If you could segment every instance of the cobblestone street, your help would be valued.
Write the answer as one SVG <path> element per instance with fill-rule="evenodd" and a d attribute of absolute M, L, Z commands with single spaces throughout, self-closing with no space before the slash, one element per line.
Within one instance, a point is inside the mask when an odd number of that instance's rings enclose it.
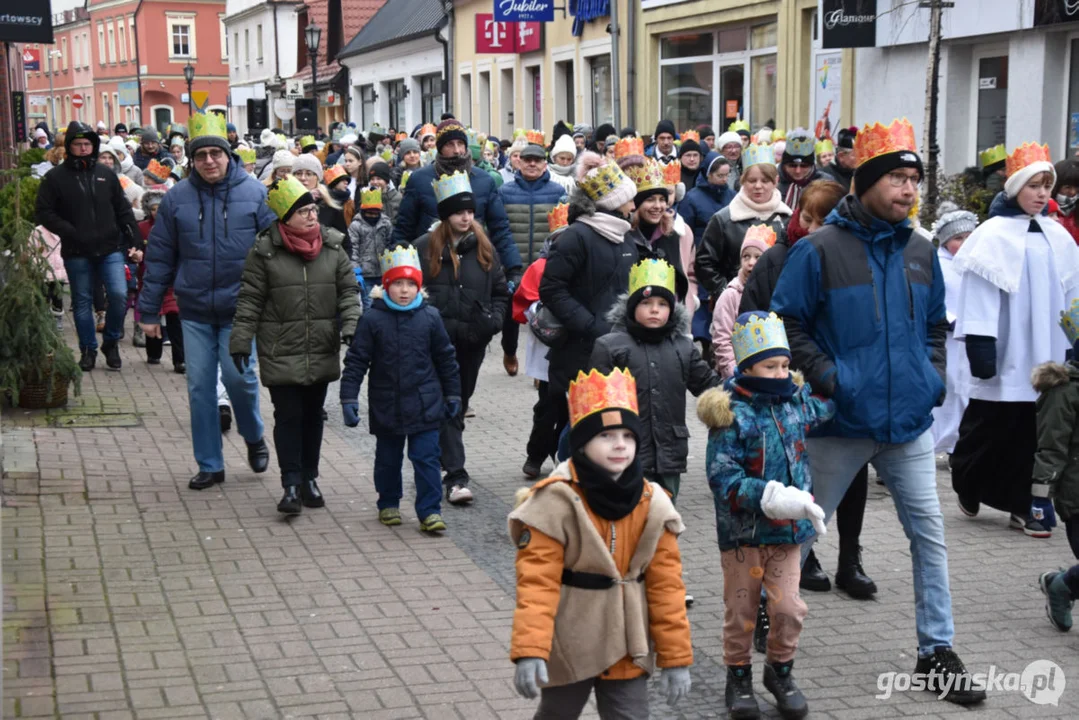
<path fill-rule="evenodd" d="M 195 468 L 190 447 L 186 385 L 168 363 L 149 367 L 127 339 L 121 373 L 99 368 L 83 378 L 83 395 L 64 411 L 50 413 L 3 409 L 3 718 L 435 718 L 529 718 L 536 704 L 516 697 L 508 651 L 514 601 L 514 549 L 506 534 L 506 516 L 523 481 L 520 471 L 535 393 L 529 378 L 505 376 L 497 342 L 489 350 L 465 437 L 476 500 L 472 508 L 443 507 L 449 530 L 441 539 L 421 535 L 412 508 L 411 472 L 407 465 L 402 527 L 386 528 L 377 523 L 372 473 L 374 438 L 367 433 L 366 388 L 361 394 L 361 428 L 343 428 L 333 385 L 320 475 L 328 506 L 286 521 L 275 510 L 280 488 L 275 464 L 261 477 L 248 470 L 243 442 L 234 429 L 225 438 L 228 482 L 201 494 L 185 487 Z M 876 602 L 857 602 L 840 593 L 804 594 L 810 609 L 795 672 L 818 718 L 944 717 L 1009 718 L 1079 718 L 1079 637 L 1054 631 L 1046 619 L 1036 579 L 1041 571 L 1073 563 L 1062 529 L 1049 541 L 1031 539 L 1007 528 L 1007 516 L 990 510 L 969 521 L 956 508 L 943 462 L 939 482 L 949 545 L 957 650 L 972 672 L 1021 672 L 1032 661 L 1047 658 L 1061 667 L 1068 685 L 1057 705 L 1035 705 L 1019 691 L 990 691 L 987 703 L 972 710 L 941 703 L 925 692 L 899 692 L 878 700 L 878 674 L 912 671 L 916 660 L 910 553 L 888 494 L 872 478 L 863 538 L 865 569 L 881 588 Z M 653 718 L 723 718 L 722 582 L 712 500 L 703 473 L 705 430 L 693 414 L 690 471 L 683 479 L 679 506 L 688 528 L 681 542 L 687 585 L 697 600 L 690 612 L 696 660 L 690 698 L 674 713 L 652 692 Z M 834 531 L 817 546 L 825 569 L 833 573 L 837 554 Z M 271 444 L 272 406 L 264 389 L 261 404 Z M 767 695 L 760 695 L 767 717 L 778 717 Z M 763 657 L 755 655 L 759 693 Z"/>

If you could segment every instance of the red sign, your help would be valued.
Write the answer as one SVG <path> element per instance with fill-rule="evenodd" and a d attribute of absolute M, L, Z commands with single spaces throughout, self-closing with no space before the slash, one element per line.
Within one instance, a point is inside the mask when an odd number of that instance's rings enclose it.
<path fill-rule="evenodd" d="M 725 118 L 736 118 L 738 115 L 738 108 L 739 104 L 738 100 L 727 100 L 725 104 Z"/>
<path fill-rule="evenodd" d="M 23 54 L 24 71 L 41 71 L 41 50 L 39 49 L 25 48 Z"/>
<path fill-rule="evenodd" d="M 477 54 L 507 54 L 535 52 L 542 49 L 542 22 L 505 22 L 495 20 L 493 14 L 477 14 L 475 33 Z"/>
<path fill-rule="evenodd" d="M 80 93 L 76 93 L 72 96 L 71 103 L 73 108 L 78 109 L 82 109 L 84 102 L 83 97 Z"/>

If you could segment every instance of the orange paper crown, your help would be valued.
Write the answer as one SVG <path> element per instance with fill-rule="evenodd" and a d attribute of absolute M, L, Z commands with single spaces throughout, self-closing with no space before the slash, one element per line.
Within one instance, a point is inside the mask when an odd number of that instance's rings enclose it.
<path fill-rule="evenodd" d="M 543 146 L 546 145 L 544 133 L 536 130 L 530 130 L 526 132 L 526 138 L 527 142 Z"/>
<path fill-rule="evenodd" d="M 553 232 L 558 229 L 568 225 L 568 211 L 569 207 L 568 203 L 561 203 L 552 208 L 548 213 L 548 224 L 549 232 Z"/>
<path fill-rule="evenodd" d="M 395 142 L 400 142 L 404 140 L 409 138 L 408 132 L 398 132 L 395 137 Z"/>
<path fill-rule="evenodd" d="M 348 174 L 346 170 L 342 165 L 335 165 L 328 168 L 324 171 L 323 182 L 327 187 L 333 184 L 334 181 Z"/>
<path fill-rule="evenodd" d="M 1006 159 L 1006 173 L 1009 177 L 1014 173 L 1036 162 L 1044 161 L 1051 163 L 1050 151 L 1047 144 L 1039 145 L 1035 143 L 1027 142 L 1016 148 Z"/>
<path fill-rule="evenodd" d="M 595 413 L 607 410 L 623 409 L 638 414 L 638 408 L 636 382 L 632 374 L 620 368 L 616 368 L 608 375 L 603 375 L 593 368 L 586 376 L 583 371 L 579 371 L 576 380 L 569 384 L 569 406 L 571 426 L 575 426 L 583 419 Z"/>
<path fill-rule="evenodd" d="M 664 184 L 668 186 L 673 186 L 681 182 L 681 164 L 679 160 L 674 160 L 663 167 Z"/>
<path fill-rule="evenodd" d="M 685 130 L 681 135 L 681 141 L 684 142 L 691 140 L 698 143 L 700 142 L 700 137 L 699 133 L 695 130 Z"/>
<path fill-rule="evenodd" d="M 147 166 L 146 171 L 155 177 L 160 181 L 164 181 L 170 177 L 170 170 L 167 168 L 156 159 L 152 159 Z"/>
<path fill-rule="evenodd" d="M 419 131 L 418 136 L 419 139 L 425 138 L 427 136 L 435 136 L 437 133 L 437 128 L 434 124 L 428 123 L 422 126 Z"/>
<path fill-rule="evenodd" d="M 758 224 L 750 227 L 746 232 L 743 240 L 761 240 L 768 248 L 773 247 L 777 239 L 775 231 L 770 225 L 762 224 Z"/>
<path fill-rule="evenodd" d="M 884 154 L 905 151 L 917 153 L 918 147 L 913 127 L 907 119 L 895 120 L 888 126 L 884 126 L 879 123 L 875 123 L 871 126 L 867 124 L 855 136 L 854 145 L 856 164 L 860 166 L 867 161 Z"/>
<path fill-rule="evenodd" d="M 618 160 L 631 155 L 644 155 L 644 146 L 643 139 L 635 137 L 620 138 L 615 145 L 615 159 Z"/>

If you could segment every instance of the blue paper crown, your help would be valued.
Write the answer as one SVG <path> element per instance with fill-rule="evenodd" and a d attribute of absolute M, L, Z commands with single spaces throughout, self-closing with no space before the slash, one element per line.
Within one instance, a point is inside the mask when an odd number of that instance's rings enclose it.
<path fill-rule="evenodd" d="M 809 157 L 814 155 L 816 142 L 815 138 L 806 130 L 802 128 L 798 128 L 787 134 L 785 152 L 793 157 Z"/>
<path fill-rule="evenodd" d="M 440 203 L 449 198 L 459 194 L 472 192 L 469 176 L 463 172 L 457 171 L 450 175 L 443 175 L 435 181 L 432 182 L 437 202 Z"/>
<path fill-rule="evenodd" d="M 1061 311 L 1060 324 L 1066 335 L 1070 344 L 1074 345 L 1079 338 L 1079 299 L 1074 299 L 1068 311 Z"/>
<path fill-rule="evenodd" d="M 412 267 L 422 272 L 419 257 L 415 247 L 410 245 L 406 247 L 398 244 L 394 249 L 383 251 L 380 257 L 380 268 L 383 275 L 389 270 L 400 267 Z"/>
<path fill-rule="evenodd" d="M 742 169 L 743 171 L 754 165 L 763 164 L 776 165 L 774 150 L 771 144 L 751 144 L 745 148 L 742 155 L 743 161 Z"/>
<path fill-rule="evenodd" d="M 731 340 L 736 362 L 739 366 L 746 360 L 764 351 L 779 348 L 790 351 L 783 321 L 775 313 L 769 312 L 766 317 L 753 312 L 744 325 L 735 321 Z"/>

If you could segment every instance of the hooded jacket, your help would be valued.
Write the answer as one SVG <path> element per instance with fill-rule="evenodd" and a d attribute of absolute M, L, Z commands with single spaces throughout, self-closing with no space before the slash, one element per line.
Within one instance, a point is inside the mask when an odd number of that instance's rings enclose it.
<path fill-rule="evenodd" d="M 824 435 L 867 439 L 894 444 L 910 442 L 930 428 L 932 408 L 943 401 L 945 389 L 945 346 L 948 324 L 945 314 L 945 287 L 939 261 L 932 243 L 913 232 L 907 220 L 892 225 L 871 215 L 856 197 L 848 194 L 827 217 L 823 227 L 792 246 L 772 298 L 771 309 L 784 319 L 794 365 L 817 390 L 836 399 L 836 420 L 821 430 Z"/>
<path fill-rule="evenodd" d="M 519 171 L 515 173 L 513 181 L 503 185 L 499 190 L 516 247 L 522 260 L 522 267 L 525 268 L 538 257 L 541 246 L 548 233 L 547 213 L 567 196 L 567 192 L 548 170 L 541 177 L 534 181 L 526 181 Z"/>
<path fill-rule="evenodd" d="M 719 384 L 720 379 L 703 360 L 697 348 L 688 335 L 690 320 L 688 311 L 682 303 L 676 303 L 672 309 L 673 316 L 661 341 L 652 343 L 634 337 L 627 331 L 628 294 L 623 293 L 606 315 L 613 331 L 597 340 L 592 352 L 590 366 L 605 374 L 616 368 L 624 368 L 631 372 L 636 381 L 641 431 L 637 447 L 637 456 L 646 477 L 686 473 L 690 430 L 686 424 L 686 390 L 698 397 L 706 390 Z"/>
<path fill-rule="evenodd" d="M 195 172 L 169 190 L 161 202 L 147 248 L 145 285 L 137 305 L 146 322 L 157 322 L 164 290 L 172 285 L 184 319 L 212 325 L 231 325 L 239 292 L 245 259 L 258 233 L 278 220 L 266 202 L 266 187 L 246 174 L 238 156 L 231 154 L 225 177 L 214 185 L 208 184 Z"/>
<path fill-rule="evenodd" d="M 145 170 L 152 160 L 156 160 L 160 161 L 171 157 L 164 144 L 159 142 L 159 148 L 157 154 L 152 156 L 145 153 L 141 144 L 131 155 L 135 165 L 141 170 Z"/>
<path fill-rule="evenodd" d="M 383 212 L 380 216 L 378 222 L 373 226 L 364 219 L 361 212 L 355 215 L 348 229 L 348 233 L 351 249 L 351 258 L 355 267 L 360 269 L 362 275 L 366 278 L 381 278 L 380 256 L 383 251 L 387 249 L 393 228 L 392 224 Z"/>
<path fill-rule="evenodd" d="M 761 509 L 761 499 L 767 482 L 774 481 L 809 492 L 812 488 L 805 439 L 810 431 L 828 420 L 835 412 L 834 402 L 814 395 L 799 373 L 792 375 L 797 390 L 788 402 L 775 395 L 753 392 L 741 386 L 736 378 L 727 381 L 723 389 L 711 389 L 698 400 L 698 417 L 710 428 L 706 453 L 707 479 L 715 500 L 717 536 L 721 551 L 766 545 L 801 544 L 815 533 L 809 520 L 769 519 Z"/>
<path fill-rule="evenodd" d="M 96 258 L 142 246 L 142 240 L 132 207 L 123 190 L 116 172 L 97 163 L 100 139 L 94 132 L 87 135 L 93 147 L 91 155 L 84 158 L 75 158 L 71 152 L 71 144 L 77 132 L 77 122 L 72 122 L 65 136 L 65 161 L 44 175 L 38 190 L 35 208 L 37 222 L 59 237 L 61 242 L 60 254 L 64 259 L 78 257 Z"/>
<path fill-rule="evenodd" d="M 693 231 L 695 244 L 699 247 L 708 223 L 715 214 L 728 206 L 737 192 L 727 185 L 717 186 L 710 183 L 704 169 L 698 174 L 695 185 L 687 193 L 685 197 L 678 205 L 678 212 Z M 702 163 L 702 168 L 707 168 L 720 155 L 714 151 L 709 153 Z"/>
<path fill-rule="evenodd" d="M 1057 512 L 1065 522 L 1079 517 L 1079 415 L 1079 366 L 1072 362 L 1061 364 L 1051 362 L 1036 366 L 1032 373 L 1032 385 L 1040 395 L 1036 402 L 1037 420 L 1037 449 L 1034 459 L 1033 481 L 1031 493 L 1035 497 L 1052 497 Z"/>

